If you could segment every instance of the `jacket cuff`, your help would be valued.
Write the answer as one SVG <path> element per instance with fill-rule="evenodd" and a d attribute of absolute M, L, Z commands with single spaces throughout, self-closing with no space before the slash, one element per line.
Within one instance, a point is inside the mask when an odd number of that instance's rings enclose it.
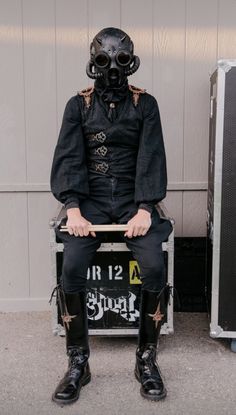
<path fill-rule="evenodd" d="M 155 204 L 153 203 L 140 203 L 138 207 L 138 209 L 142 209 L 147 211 L 151 214 L 152 214 Z"/>
<path fill-rule="evenodd" d="M 69 201 L 65 203 L 65 206 L 66 210 L 72 208 L 79 208 L 79 202 L 75 200 L 71 201 Z"/>

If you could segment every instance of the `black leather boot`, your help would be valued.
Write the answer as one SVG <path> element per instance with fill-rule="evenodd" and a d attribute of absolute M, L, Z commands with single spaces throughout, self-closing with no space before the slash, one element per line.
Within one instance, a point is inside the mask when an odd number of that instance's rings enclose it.
<path fill-rule="evenodd" d="M 143 290 L 141 292 L 140 322 L 138 347 L 136 353 L 135 377 L 141 384 L 140 393 L 144 398 L 157 401 L 166 397 L 167 393 L 166 389 L 164 385 L 160 370 L 156 362 L 157 350 L 157 344 L 161 328 L 166 312 L 170 292 L 170 288 L 168 285 L 159 292 Z"/>
<path fill-rule="evenodd" d="M 72 293 L 65 293 L 59 285 L 57 292 L 57 296 L 59 303 L 66 335 L 66 342 L 67 354 L 69 358 L 68 369 L 64 376 L 61 380 L 52 396 L 53 401 L 61 405 L 69 404 L 75 402 L 79 397 L 81 387 L 89 383 L 91 379 L 91 375 L 88 361 L 89 355 L 88 334 L 87 317 L 86 294 L 85 292 Z"/>

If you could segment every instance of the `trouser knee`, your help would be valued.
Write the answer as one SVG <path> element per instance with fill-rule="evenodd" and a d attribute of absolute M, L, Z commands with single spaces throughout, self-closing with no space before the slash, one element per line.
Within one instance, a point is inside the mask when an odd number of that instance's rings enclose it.
<path fill-rule="evenodd" d="M 158 254 L 160 255 L 156 255 L 148 265 L 148 267 L 143 268 L 141 271 L 142 288 L 146 290 L 155 291 L 159 291 L 163 288 L 166 283 L 166 273 L 163 254 Z"/>
<path fill-rule="evenodd" d="M 84 291 L 86 290 L 87 278 L 87 274 L 88 264 L 86 264 L 81 261 L 75 260 L 70 259 L 72 258 L 65 258 L 64 262 L 63 263 L 61 279 L 62 286 L 65 292 L 68 293 L 73 293 L 77 292 Z"/>

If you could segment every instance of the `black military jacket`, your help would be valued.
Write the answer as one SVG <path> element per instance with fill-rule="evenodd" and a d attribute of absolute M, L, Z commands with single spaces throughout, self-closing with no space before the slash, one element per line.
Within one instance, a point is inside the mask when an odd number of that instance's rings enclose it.
<path fill-rule="evenodd" d="M 79 206 L 80 200 L 89 196 L 89 186 L 88 177 L 89 171 L 95 171 L 99 174 L 104 174 L 116 177 L 124 177 L 134 182 L 135 192 L 134 199 L 138 207 L 143 203 L 156 203 L 165 197 L 167 184 L 166 161 L 160 117 L 157 103 L 154 97 L 147 93 L 141 94 L 137 105 L 134 104 L 132 91 L 128 91 L 126 96 L 115 105 L 116 117 L 112 121 L 108 114 L 109 110 L 108 105 L 95 90 L 92 95 L 89 109 L 85 104 L 84 98 L 78 94 L 70 99 L 66 106 L 58 141 L 55 149 L 51 173 L 51 190 L 55 197 L 67 207 Z"/>

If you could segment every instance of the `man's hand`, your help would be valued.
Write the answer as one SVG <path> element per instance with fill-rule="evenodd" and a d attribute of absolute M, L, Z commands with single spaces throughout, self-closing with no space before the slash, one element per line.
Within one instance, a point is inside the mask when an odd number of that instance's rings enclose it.
<path fill-rule="evenodd" d="M 95 232 L 91 231 L 89 232 L 88 227 L 92 224 L 88 221 L 82 216 L 79 208 L 69 208 L 71 209 L 67 209 L 67 213 L 68 219 L 66 223 L 67 228 L 68 226 L 68 231 L 70 235 L 81 236 L 81 237 L 86 236 L 90 234 L 94 237 L 96 236 Z"/>
<path fill-rule="evenodd" d="M 138 236 L 145 236 L 148 231 L 151 225 L 151 214 L 147 211 L 143 209 L 139 209 L 136 215 L 130 220 L 129 220 L 127 224 L 129 228 L 128 231 L 125 232 L 124 236 L 126 236 L 130 238 Z"/>

